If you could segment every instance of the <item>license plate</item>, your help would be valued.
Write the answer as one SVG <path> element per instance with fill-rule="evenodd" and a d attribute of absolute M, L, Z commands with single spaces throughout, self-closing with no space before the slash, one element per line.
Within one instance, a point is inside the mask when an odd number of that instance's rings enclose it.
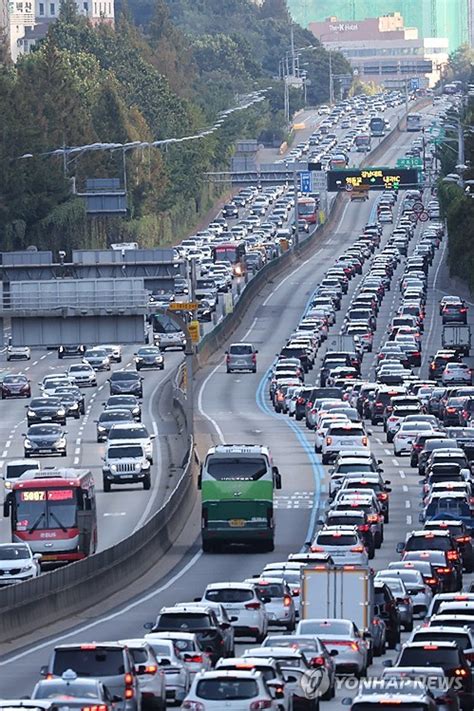
<path fill-rule="evenodd" d="M 353 445 L 354 443 L 355 442 L 351 439 L 344 439 L 342 440 L 341 441 L 341 445 Z"/>
<path fill-rule="evenodd" d="M 238 528 L 243 527 L 245 527 L 246 523 L 246 519 L 230 519 L 229 522 L 229 526 L 232 527 Z"/>
<path fill-rule="evenodd" d="M 40 419 L 43 421 L 48 421 L 50 418 L 47 416 L 45 416 Z"/>
<path fill-rule="evenodd" d="M 45 449 L 44 448 L 36 450 L 40 453 L 49 453 L 50 451 L 50 449 Z"/>
<path fill-rule="evenodd" d="M 120 474 L 120 478 L 127 479 L 131 479 L 134 477 L 130 474 Z"/>
<path fill-rule="evenodd" d="M 237 363 L 237 365 L 245 365 L 245 362 L 242 360 L 238 360 Z"/>

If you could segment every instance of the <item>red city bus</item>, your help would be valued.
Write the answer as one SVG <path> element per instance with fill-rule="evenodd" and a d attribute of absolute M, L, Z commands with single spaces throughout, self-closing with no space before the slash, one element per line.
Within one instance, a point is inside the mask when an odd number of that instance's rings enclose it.
<path fill-rule="evenodd" d="M 12 542 L 28 542 L 33 552 L 42 554 L 42 564 L 58 564 L 71 562 L 85 558 L 96 551 L 98 534 L 95 492 L 93 475 L 89 470 L 52 468 L 36 472 L 26 472 L 13 484 L 4 504 L 4 516 L 11 518 Z"/>
<path fill-rule="evenodd" d="M 309 223 L 314 224 L 318 222 L 318 205 L 316 199 L 311 197 L 302 197 L 298 199 L 298 218 L 304 220 Z"/>
<path fill-rule="evenodd" d="M 246 251 L 244 242 L 229 242 L 227 243 L 220 243 L 215 245 L 212 250 L 213 261 L 215 262 L 224 261 L 231 262 L 234 275 L 241 276 L 245 273 L 245 257 Z"/>

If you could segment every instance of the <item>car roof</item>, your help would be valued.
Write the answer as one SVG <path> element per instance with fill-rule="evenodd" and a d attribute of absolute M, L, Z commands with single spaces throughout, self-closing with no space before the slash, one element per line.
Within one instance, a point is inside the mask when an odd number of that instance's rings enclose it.
<path fill-rule="evenodd" d="M 206 586 L 206 591 L 210 590 L 231 589 L 245 589 L 253 592 L 253 588 L 252 584 L 243 582 L 219 582 L 217 583 L 211 583 Z"/>

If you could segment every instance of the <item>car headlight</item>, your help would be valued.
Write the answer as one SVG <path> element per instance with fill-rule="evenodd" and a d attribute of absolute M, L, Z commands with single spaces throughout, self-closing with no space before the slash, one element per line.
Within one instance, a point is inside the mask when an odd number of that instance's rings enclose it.
<path fill-rule="evenodd" d="M 110 471 L 115 472 L 117 471 L 117 466 L 115 464 L 111 464 L 113 465 L 110 465 Z"/>
<path fill-rule="evenodd" d="M 34 416 L 36 416 L 36 412 L 31 410 L 28 410 L 27 415 L 31 417 Z"/>
<path fill-rule="evenodd" d="M 97 428 L 99 432 L 105 432 L 106 430 L 106 428 L 104 426 L 100 425 L 99 424 Z"/>
<path fill-rule="evenodd" d="M 140 463 L 136 463 L 135 466 L 135 471 L 139 472 L 141 469 L 141 465 Z"/>
<path fill-rule="evenodd" d="M 20 573 L 25 573 L 30 572 L 33 566 L 32 563 L 31 563 L 26 566 L 21 568 L 20 569 Z"/>
<path fill-rule="evenodd" d="M 73 410 L 78 409 L 78 403 L 74 402 L 75 403 L 72 403 L 69 407 L 70 410 Z"/>
<path fill-rule="evenodd" d="M 33 445 L 32 444 L 27 438 L 24 442 L 24 445 L 25 449 L 29 449 L 32 448 Z"/>
<path fill-rule="evenodd" d="M 6 489 L 11 489 L 12 485 L 12 483 L 8 480 L 4 482 L 4 485 Z"/>
<path fill-rule="evenodd" d="M 140 358 L 136 357 L 135 360 L 136 363 L 139 363 L 140 362 Z"/>
<path fill-rule="evenodd" d="M 64 416 L 65 414 L 65 410 L 64 408 L 60 408 L 57 412 L 58 415 L 60 416 Z"/>

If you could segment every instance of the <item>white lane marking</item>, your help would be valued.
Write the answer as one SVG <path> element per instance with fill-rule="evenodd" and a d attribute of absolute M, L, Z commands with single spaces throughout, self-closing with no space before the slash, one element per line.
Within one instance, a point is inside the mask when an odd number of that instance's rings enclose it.
<path fill-rule="evenodd" d="M 253 329 L 256 324 L 259 318 L 255 317 L 251 325 L 242 338 L 242 341 L 245 341 Z"/>
<path fill-rule="evenodd" d="M 404 479 L 405 477 L 406 479 L 406 475 L 404 471 L 402 470 L 399 471 L 400 478 Z"/>
<path fill-rule="evenodd" d="M 409 500 L 406 500 L 405 503 L 405 508 L 409 509 L 410 507 L 411 509 L 411 504 Z"/>
<path fill-rule="evenodd" d="M 122 516 L 126 516 L 126 512 L 104 512 L 103 515 L 105 517 Z"/>
<path fill-rule="evenodd" d="M 206 386 L 209 381 L 215 374 L 221 366 L 220 362 L 218 365 L 214 367 L 212 371 L 210 372 L 201 385 L 198 395 L 198 410 L 201 415 L 211 423 L 215 430 L 222 444 L 225 442 L 223 434 L 221 429 L 219 425 L 216 420 L 206 413 L 203 407 L 203 393 Z"/>
<path fill-rule="evenodd" d="M 375 439 L 378 444 L 381 445 L 383 444 L 381 439 L 377 437 Z"/>
<path fill-rule="evenodd" d="M 399 461 L 397 459 L 393 458 L 392 461 L 392 463 L 396 466 L 400 465 L 399 464 Z"/>
<path fill-rule="evenodd" d="M 384 453 L 387 455 L 390 455 L 391 454 L 390 450 L 386 449 L 384 449 Z"/>
<path fill-rule="evenodd" d="M 87 631 L 102 624 L 127 614 L 131 610 L 143 604 L 159 595 L 166 590 L 173 587 L 179 579 L 183 577 L 198 561 L 202 557 L 202 552 L 200 549 L 182 569 L 175 574 L 169 581 L 147 594 L 135 600 L 124 607 L 108 615 L 101 617 L 78 628 L 76 628 L 56 637 L 43 642 L 0 662 L 0 667 L 11 663 L 35 653 L 47 647 L 54 646 L 63 640 L 67 639 L 78 634 L 82 634 Z"/>
<path fill-rule="evenodd" d="M 403 486 L 402 488 L 405 493 L 408 492 L 408 486 L 404 485 Z"/>
<path fill-rule="evenodd" d="M 75 456 L 73 461 L 74 465 L 75 465 L 79 464 L 80 458 L 77 456 Z"/>
<path fill-rule="evenodd" d="M 41 360 L 45 359 L 46 358 L 48 354 L 45 354 L 41 356 L 40 359 Z"/>
<path fill-rule="evenodd" d="M 446 234 L 443 240 L 443 246 L 438 265 L 435 274 L 433 282 L 432 287 L 433 292 L 436 291 L 436 284 L 439 272 L 444 260 L 444 254 L 446 250 L 448 242 L 448 237 Z M 436 304 L 434 302 L 433 305 L 430 321 L 430 324 L 428 333 L 433 333 L 434 318 L 437 312 Z M 425 349 L 425 354 L 422 359 L 422 368 L 425 364 L 428 356 L 429 348 Z"/>
<path fill-rule="evenodd" d="M 76 450 L 75 448 L 74 453 L 76 456 L 80 454 L 80 447 L 76 447 Z"/>
<path fill-rule="evenodd" d="M 407 524 L 410 525 L 412 524 L 412 517 L 411 515 L 407 515 L 406 520 Z"/>

